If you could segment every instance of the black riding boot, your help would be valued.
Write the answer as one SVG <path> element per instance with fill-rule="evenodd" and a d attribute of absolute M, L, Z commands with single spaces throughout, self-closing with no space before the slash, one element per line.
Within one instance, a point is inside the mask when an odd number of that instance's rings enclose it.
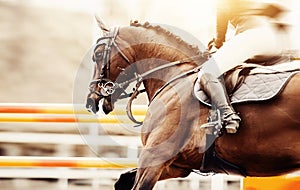
<path fill-rule="evenodd" d="M 236 113 L 231 105 L 227 92 L 224 86 L 216 77 L 211 74 L 207 73 L 205 73 L 201 76 L 200 81 L 200 85 L 207 95 L 211 100 L 213 108 L 214 109 L 218 109 L 220 112 L 222 125 L 224 125 L 226 129 L 227 133 L 236 133 L 237 130 L 239 126 L 239 122 L 241 121 L 240 117 Z"/>

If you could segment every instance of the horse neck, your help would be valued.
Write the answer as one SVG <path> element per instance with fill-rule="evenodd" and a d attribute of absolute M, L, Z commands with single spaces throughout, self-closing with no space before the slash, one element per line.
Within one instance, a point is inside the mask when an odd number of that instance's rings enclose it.
<path fill-rule="evenodd" d="M 138 41 L 133 42 L 136 44 L 133 48 L 135 53 L 135 61 L 138 74 L 144 73 L 152 69 L 164 64 L 176 61 L 185 59 L 196 55 L 195 50 L 191 51 L 191 47 L 186 47 L 181 44 L 170 36 L 165 37 L 157 34 L 156 31 L 150 30 L 144 30 L 144 31 L 137 33 L 135 39 L 141 39 Z M 157 90 L 161 88 L 164 84 L 177 75 L 183 72 L 191 69 L 195 67 L 196 63 L 190 62 L 182 64 L 157 71 L 149 76 L 147 76 L 143 82 L 149 99 L 151 100 Z"/>

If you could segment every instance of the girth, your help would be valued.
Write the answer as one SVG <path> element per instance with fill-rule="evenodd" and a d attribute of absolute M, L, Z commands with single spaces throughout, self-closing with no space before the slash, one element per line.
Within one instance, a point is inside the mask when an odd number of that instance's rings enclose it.
<path fill-rule="evenodd" d="M 247 176 L 247 173 L 245 169 L 235 164 L 229 162 L 223 159 L 219 156 L 218 155 L 215 149 L 215 144 L 216 136 L 214 135 L 206 134 L 206 150 L 203 156 L 202 163 L 200 168 L 200 172 L 207 173 L 211 172 L 216 173 L 224 173 L 228 174 L 241 175 L 245 177 Z"/>

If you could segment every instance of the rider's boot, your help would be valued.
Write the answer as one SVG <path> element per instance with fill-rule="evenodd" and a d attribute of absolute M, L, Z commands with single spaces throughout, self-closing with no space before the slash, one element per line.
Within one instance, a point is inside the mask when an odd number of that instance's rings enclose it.
<path fill-rule="evenodd" d="M 237 113 L 236 113 L 231 105 L 227 92 L 224 86 L 218 79 L 218 78 L 213 75 L 209 73 L 203 73 L 198 80 L 200 83 L 201 88 L 202 88 L 211 100 L 213 108 L 213 109 L 217 109 L 220 111 L 222 124 L 225 126 L 227 133 L 236 133 L 237 130 L 239 126 L 239 123 L 241 120 Z"/>

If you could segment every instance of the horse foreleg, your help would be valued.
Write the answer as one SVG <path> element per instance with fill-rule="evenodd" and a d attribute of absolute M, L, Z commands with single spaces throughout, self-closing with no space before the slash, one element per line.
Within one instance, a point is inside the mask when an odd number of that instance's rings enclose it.
<path fill-rule="evenodd" d="M 114 184 L 115 190 L 131 190 L 134 184 L 135 179 L 137 172 L 137 168 L 134 169 L 122 174 L 121 175 L 117 182 Z M 165 168 L 162 173 L 160 177 L 159 176 L 159 181 L 162 180 L 171 179 L 169 178 L 187 177 L 191 172 L 192 171 L 184 168 L 179 168 L 175 166 L 171 165 L 170 166 Z"/>
<path fill-rule="evenodd" d="M 156 172 L 152 172 L 157 170 L 157 168 L 149 168 L 140 170 L 135 169 L 125 173 L 121 175 L 117 182 L 114 184 L 115 190 L 127 190 L 138 189 L 149 190 L 153 188 L 155 184 L 159 179 L 159 175 L 154 175 L 152 174 Z"/>
<path fill-rule="evenodd" d="M 169 167 L 164 168 L 160 175 L 158 175 L 159 168 L 155 167 L 146 168 L 139 170 L 138 170 L 135 183 L 133 188 L 131 189 L 134 190 L 152 190 L 157 181 L 164 180 L 172 178 L 185 177 L 189 175 L 191 171 L 189 170 L 188 170 L 177 168 L 171 166 Z"/>
<path fill-rule="evenodd" d="M 134 184 L 132 190 L 152 190 L 154 186 L 159 179 L 164 168 L 163 164 L 158 166 L 154 166 L 145 168 L 138 168 Z"/>
<path fill-rule="evenodd" d="M 134 169 L 122 174 L 121 175 L 120 177 L 114 185 L 115 190 L 131 190 L 134 184 L 135 179 L 137 171 L 137 168 Z"/>

